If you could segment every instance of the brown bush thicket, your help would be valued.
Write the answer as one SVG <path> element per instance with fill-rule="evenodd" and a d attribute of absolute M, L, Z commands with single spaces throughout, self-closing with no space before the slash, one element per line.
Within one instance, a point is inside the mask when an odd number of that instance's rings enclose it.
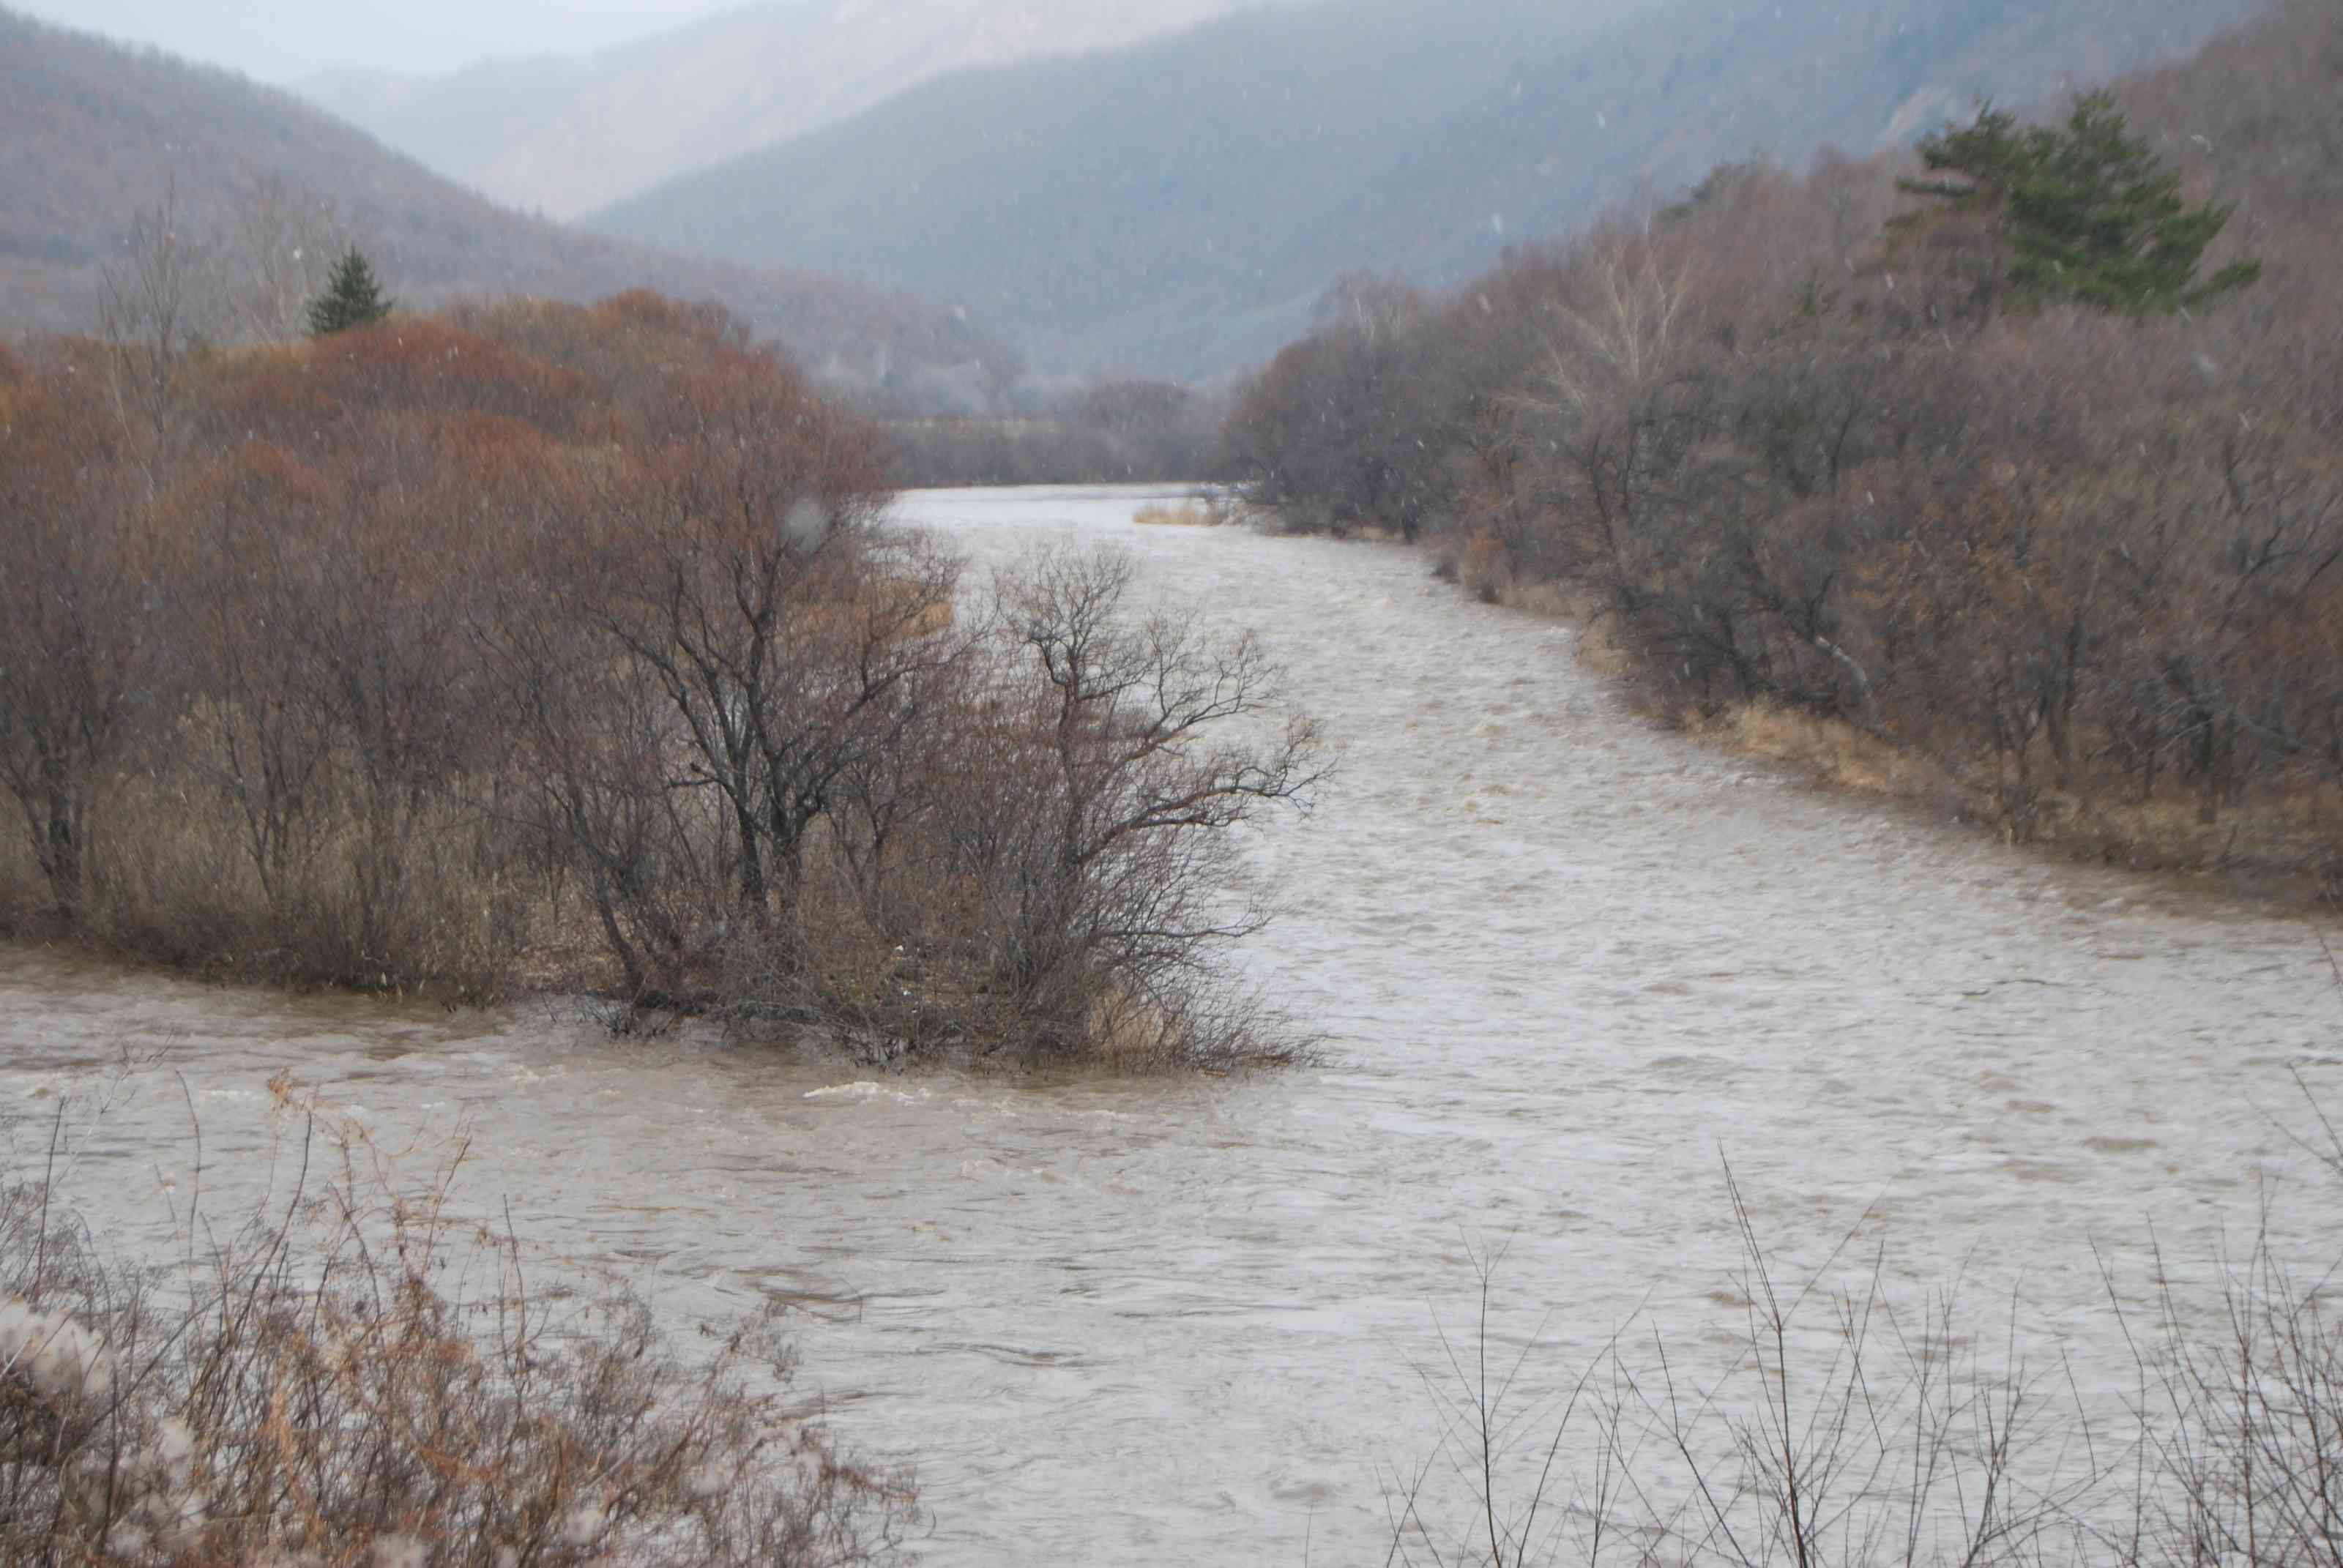
<path fill-rule="evenodd" d="M 0 907 L 186 966 L 306 982 L 489 994 L 521 981 L 603 984 L 625 1000 L 716 1008 L 743 1026 L 824 1035 L 887 1059 L 939 1048 L 1066 1054 L 1147 1034 L 1160 1060 L 1277 1049 L 1214 980 L 1212 954 L 1252 921 L 1219 910 L 1226 830 L 1264 802 L 1303 801 L 1316 773 L 1312 733 L 1252 722 L 1275 702 L 1269 673 L 1251 641 L 1176 635 L 1137 613 L 1120 562 L 1056 558 L 980 587 L 938 541 L 892 526 L 879 432 L 826 402 L 721 312 L 638 293 L 589 307 L 518 302 L 411 317 L 308 342 L 187 357 L 166 389 L 177 447 L 164 453 L 106 396 L 119 345 L 62 342 L 1 367 L 0 781 L 21 821 L 0 858 Z"/>
<path fill-rule="evenodd" d="M 843 1453 L 790 1385 L 795 1353 L 769 1317 L 740 1323 L 688 1360 L 664 1339 L 642 1302 L 621 1289 L 583 1291 L 531 1278 L 514 1237 L 450 1211 L 451 1165 L 427 1191 L 401 1191 L 362 1138 L 312 1127 L 285 1160 L 293 1181 L 245 1223 L 159 1270 L 107 1256 L 39 1181 L 11 1178 L 0 1193 L 0 1560 L 12 1563 L 342 1564 L 783 1564 L 816 1568 L 891 1563 L 918 1514 L 909 1474 L 862 1466 Z M 188 1215 L 187 1234 L 212 1236 L 207 1216 Z"/>
<path fill-rule="evenodd" d="M 1428 350 L 1443 326 L 1424 297 L 1403 286 L 1361 277 L 1337 286 L 1322 305 L 1320 330 L 1287 349 L 1240 393 L 1223 435 L 1232 470 L 1247 483 L 1250 499 L 1299 530 L 1344 532 L 1359 528 L 1393 530 L 1413 541 L 1438 512 L 1448 435 L 1467 419 L 1475 394 L 1459 367 L 1469 353 L 1459 339 L 1456 355 Z"/>
<path fill-rule="evenodd" d="M 1294 528 L 1375 528 L 1428 539 L 1450 572 L 1487 598 L 1544 594 L 1599 617 L 1653 708 L 1670 717 L 1760 704 L 1843 723 L 1926 759 L 1940 779 L 2016 836 L 2052 838 L 2111 856 L 2310 873 L 2343 856 L 2343 477 L 2333 444 L 2343 298 L 2326 263 L 2343 218 L 2330 168 L 2343 25 L 2330 6 L 2292 5 L 2208 48 L 2201 59 L 2119 86 L 2133 141 L 2179 176 L 2185 201 L 2234 204 L 2198 278 L 2260 279 L 2216 300 L 2167 286 L 2135 316 L 2007 288 L 2014 202 L 1994 186 L 1952 203 L 1898 186 L 1916 164 L 1825 157 L 1804 178 L 1757 164 L 1723 167 L 1674 207 L 1612 220 L 1569 244 L 1526 253 L 1439 301 L 1380 294 L 1288 349 L 1242 393 L 1228 434 L 1250 494 Z M 2066 134 L 2114 146 L 2107 113 L 2089 104 Z M 2106 200 L 2134 200 L 2146 176 L 2126 171 Z M 2027 190 L 2029 223 L 2050 199 Z"/>

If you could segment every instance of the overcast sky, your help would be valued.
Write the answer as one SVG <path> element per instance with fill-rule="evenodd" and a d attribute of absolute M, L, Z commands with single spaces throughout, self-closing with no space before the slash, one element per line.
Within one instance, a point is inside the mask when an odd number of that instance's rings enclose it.
<path fill-rule="evenodd" d="M 285 81 L 327 65 L 362 65 L 400 71 L 443 72 L 490 55 L 583 52 L 665 29 L 698 16 L 739 7 L 743 0 L 8 0 L 14 7 L 57 23 L 236 69 L 267 81 Z"/>

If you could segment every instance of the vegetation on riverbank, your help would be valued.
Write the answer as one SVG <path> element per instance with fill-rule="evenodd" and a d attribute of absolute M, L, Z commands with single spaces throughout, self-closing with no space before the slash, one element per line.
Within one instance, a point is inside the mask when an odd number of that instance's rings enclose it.
<path fill-rule="evenodd" d="M 2334 460 L 2343 295 L 2327 261 L 2343 231 L 2331 145 L 2343 26 L 2332 6 L 2298 2 L 2037 134 L 1992 115 L 1930 144 L 1940 167 L 1825 157 L 1803 178 L 1761 163 L 1723 166 L 1676 206 L 1614 219 L 1569 245 L 1527 251 L 1443 299 L 1355 279 L 1328 325 L 1286 350 L 1245 389 L 1227 430 L 1252 497 L 1297 529 L 1383 529 L 1424 541 L 1467 588 L 1493 601 L 1538 596 L 1591 612 L 1653 711 L 1742 730 L 1785 713 L 1914 759 L 1896 775 L 2032 839 L 2118 861 L 2256 870 L 2330 896 L 2343 886 L 2343 474 Z"/>
<path fill-rule="evenodd" d="M 21 826 L 0 841 L 0 921 L 53 930 L 197 970 L 272 980 L 491 996 L 522 984 L 595 984 L 627 1002 L 709 1009 L 747 1030 L 821 1039 L 884 1060 L 940 1051 L 1182 1063 L 1257 1060 L 1289 1049 L 1260 1010 L 1222 983 L 1213 955 L 1264 918 L 1229 890 L 1230 828 L 1264 808 L 1305 803 L 1320 768 L 1312 726 L 1278 715 L 1274 672 L 1257 643 L 1141 613 L 1121 558 L 1060 552 L 982 585 L 939 542 L 891 525 L 878 431 L 828 404 L 724 313 L 636 293 L 588 307 L 521 301 L 407 317 L 291 346 L 216 351 L 176 332 L 168 254 L 147 253 L 125 277 L 108 338 L 37 343 L 0 367 L 0 785 Z"/>
<path fill-rule="evenodd" d="M 1201 483 L 1222 478 L 1220 429 L 1229 407 L 1226 395 L 1145 378 L 1109 378 L 1038 400 L 1023 415 L 922 417 L 873 406 L 891 454 L 890 477 L 905 488 L 1133 483 Z"/>

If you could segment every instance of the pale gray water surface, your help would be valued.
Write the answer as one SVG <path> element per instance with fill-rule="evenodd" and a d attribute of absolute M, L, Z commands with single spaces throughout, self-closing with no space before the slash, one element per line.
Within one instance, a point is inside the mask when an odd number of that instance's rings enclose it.
<path fill-rule="evenodd" d="M 1989 1320 L 2022 1292 L 2028 1343 L 2068 1354 L 2086 1385 L 2118 1382 L 2125 1361 L 2090 1248 L 2143 1290 L 2149 1233 L 2189 1269 L 2267 1219 L 2282 1251 L 2320 1256 L 2332 1204 L 2286 1131 L 2304 1123 L 2291 1072 L 2343 1100 L 2335 990 L 2313 926 L 2200 904 L 1825 798 L 1637 721 L 1573 661 L 1571 631 L 1470 603 L 1403 549 L 1129 524 L 1139 491 L 917 494 L 901 509 L 989 564 L 1051 539 L 1111 540 L 1139 556 L 1145 594 L 1183 612 L 1261 630 L 1340 749 L 1341 774 L 1312 818 L 1260 832 L 1253 869 L 1291 911 L 1246 954 L 1247 970 L 1333 1043 L 1329 1067 L 1243 1080 L 1043 1084 L 956 1076 L 860 1081 L 855 1070 L 781 1063 L 706 1039 L 615 1041 L 558 1003 L 481 1015 L 223 991 L 15 950 L 0 957 L 0 1098 L 35 1116 L 123 1045 L 175 1039 L 215 1184 L 249 1180 L 272 1136 L 266 1081 L 285 1069 L 395 1147 L 472 1133 L 463 1200 L 487 1212 L 505 1200 L 538 1257 L 636 1267 L 680 1325 L 776 1294 L 804 1302 L 806 1367 L 853 1443 L 917 1459 L 935 1520 L 928 1563 L 1302 1563 L 1382 1561 L 1378 1463 L 1420 1459 L 1437 1430 L 1418 1375 L 1433 1319 L 1465 1321 L 1472 1251 L 1510 1244 L 1498 1280 L 1511 1333 L 1544 1327 L 1543 1376 L 1564 1374 L 1636 1312 L 1694 1347 L 1720 1343 L 1742 1318 L 1715 1299 L 1736 1265 L 1721 1161 L 1731 1159 L 1761 1227 L 1791 1261 L 1819 1257 L 1875 1203 L 1890 1279 L 1917 1287 L 1961 1273 Z M 187 1181 L 186 1109 L 176 1082 L 149 1076 L 91 1138 L 74 1195 L 116 1238 L 164 1236 L 163 1183 Z"/>

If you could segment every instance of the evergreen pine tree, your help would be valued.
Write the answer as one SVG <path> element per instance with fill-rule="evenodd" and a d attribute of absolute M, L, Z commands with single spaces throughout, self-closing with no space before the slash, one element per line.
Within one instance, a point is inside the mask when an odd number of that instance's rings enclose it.
<path fill-rule="evenodd" d="M 2259 276 L 2258 262 L 2237 262 L 2200 283 L 2197 276 L 2204 253 L 2225 226 L 2232 209 L 2216 202 L 2189 206 L 2181 196 L 2179 173 L 2161 166 L 2144 141 L 2130 136 L 2109 93 L 2081 97 L 2065 127 L 2019 128 L 2012 116 L 1985 106 L 1973 124 L 1926 137 L 1918 150 L 1934 178 L 1903 182 L 1906 191 L 1939 199 L 1956 209 L 1993 213 L 2008 256 L 2007 284 L 2023 301 L 2073 300 L 2128 316 L 2168 313 L 2243 287 Z"/>
<path fill-rule="evenodd" d="M 307 317 L 312 336 L 322 336 L 381 321 L 392 312 L 395 302 L 382 295 L 367 259 L 353 246 L 337 264 L 324 291 L 308 307 Z"/>

